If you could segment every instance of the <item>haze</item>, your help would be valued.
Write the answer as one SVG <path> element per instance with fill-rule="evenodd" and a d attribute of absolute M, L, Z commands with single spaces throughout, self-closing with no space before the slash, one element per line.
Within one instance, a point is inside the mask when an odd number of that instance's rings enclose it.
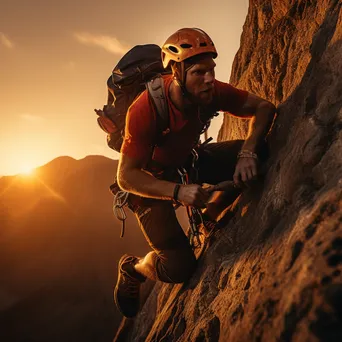
<path fill-rule="evenodd" d="M 113 67 L 124 53 L 136 44 L 155 43 L 161 45 L 168 36 L 181 27 L 198 27 L 203 29 L 213 38 L 219 53 L 217 61 L 216 78 L 228 82 L 232 61 L 239 47 L 240 37 L 248 6 L 248 0 L 215 0 L 211 1 L 177 0 L 170 2 L 153 0 L 143 1 L 76 1 L 0 0 L 0 124 L 0 175 L 10 175 L 23 172 L 46 163 L 59 156 L 66 155 L 79 159 L 87 155 L 103 155 L 114 159 L 118 159 L 118 154 L 108 148 L 105 141 L 105 135 L 97 126 L 94 108 L 101 108 L 106 101 L 106 81 Z M 212 123 L 209 135 L 215 138 L 222 121 L 222 115 Z"/>

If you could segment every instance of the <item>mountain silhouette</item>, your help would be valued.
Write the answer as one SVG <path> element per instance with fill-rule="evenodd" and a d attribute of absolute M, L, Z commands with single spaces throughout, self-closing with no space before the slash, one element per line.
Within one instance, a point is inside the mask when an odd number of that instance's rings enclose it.
<path fill-rule="evenodd" d="M 109 190 L 109 186 L 113 181 L 117 167 L 117 161 L 100 156 L 88 156 L 80 160 L 64 156 L 55 159 L 47 164 L 36 169 L 33 176 L 8 176 L 0 178 L 0 272 L 1 276 L 0 289 L 0 341 L 108 341 L 112 339 L 121 317 L 114 304 L 112 292 L 117 276 L 117 263 L 123 252 L 144 255 L 148 250 L 148 246 L 132 214 L 127 211 L 127 216 L 125 238 L 120 239 L 121 224 L 114 216 L 112 210 L 113 197 Z"/>

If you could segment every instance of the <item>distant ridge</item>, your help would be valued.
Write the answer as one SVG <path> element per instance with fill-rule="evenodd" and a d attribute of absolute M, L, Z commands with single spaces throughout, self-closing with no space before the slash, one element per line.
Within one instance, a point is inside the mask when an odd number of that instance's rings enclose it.
<path fill-rule="evenodd" d="M 72 157 L 68 156 L 60 156 L 54 159 L 43 165 L 36 168 L 36 170 L 42 169 L 44 170 L 50 168 L 60 168 L 62 168 L 60 169 L 72 167 L 71 166 L 79 168 L 80 166 L 89 165 L 89 163 L 111 163 L 116 161 L 117 163 L 117 160 L 113 159 L 100 155 L 88 155 L 83 158 L 79 159 L 76 159 Z"/>
<path fill-rule="evenodd" d="M 99 155 L 91 155 L 79 160 L 66 156 L 56 158 L 44 165 L 37 168 L 32 176 L 8 176 L 0 179 L 0 274 L 4 275 L 0 283 L 0 341 L 18 342 L 23 341 L 89 341 L 89 336 L 96 336 L 96 341 L 103 342 L 111 340 L 122 316 L 115 308 L 112 291 L 116 281 L 118 260 L 125 252 L 143 256 L 148 250 L 147 244 L 135 220 L 127 209 L 126 236 L 120 240 L 121 224 L 115 218 L 112 211 L 113 196 L 108 189 L 115 177 L 118 161 Z"/>

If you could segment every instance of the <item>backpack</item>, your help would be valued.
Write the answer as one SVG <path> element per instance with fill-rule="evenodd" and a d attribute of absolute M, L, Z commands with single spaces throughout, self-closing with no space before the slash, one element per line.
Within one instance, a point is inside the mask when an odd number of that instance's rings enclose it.
<path fill-rule="evenodd" d="M 156 110 L 157 116 L 157 126 L 161 133 L 166 132 L 169 124 L 169 117 L 164 88 L 164 83 L 161 75 L 166 74 L 172 74 L 170 69 L 164 70 L 161 59 L 161 49 L 158 45 L 152 44 L 138 45 L 134 47 L 123 56 L 115 67 L 111 76 L 107 79 L 108 96 L 107 103 L 102 110 L 94 109 L 98 116 L 97 121 L 102 130 L 107 134 L 107 145 L 119 153 L 123 142 L 125 127 L 126 115 L 129 107 L 138 96 L 147 88 L 151 100 Z"/>

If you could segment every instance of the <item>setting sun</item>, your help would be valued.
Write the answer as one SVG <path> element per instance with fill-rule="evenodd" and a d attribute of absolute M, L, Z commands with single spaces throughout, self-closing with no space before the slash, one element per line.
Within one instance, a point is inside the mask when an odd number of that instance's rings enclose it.
<path fill-rule="evenodd" d="M 0 169 L 0 177 L 6 175 L 19 175 L 32 176 L 37 168 L 46 163 L 50 161 L 50 156 L 43 153 L 39 153 L 28 151 L 24 151 L 21 153 L 13 153 L 13 148 L 9 148 L 6 150 L 5 161 L 2 166 L 6 168 L 6 172 L 1 173 Z"/>
<path fill-rule="evenodd" d="M 34 171 L 34 167 L 27 165 L 23 165 L 21 168 L 20 174 L 30 176 L 28 175 L 33 175 Z"/>

